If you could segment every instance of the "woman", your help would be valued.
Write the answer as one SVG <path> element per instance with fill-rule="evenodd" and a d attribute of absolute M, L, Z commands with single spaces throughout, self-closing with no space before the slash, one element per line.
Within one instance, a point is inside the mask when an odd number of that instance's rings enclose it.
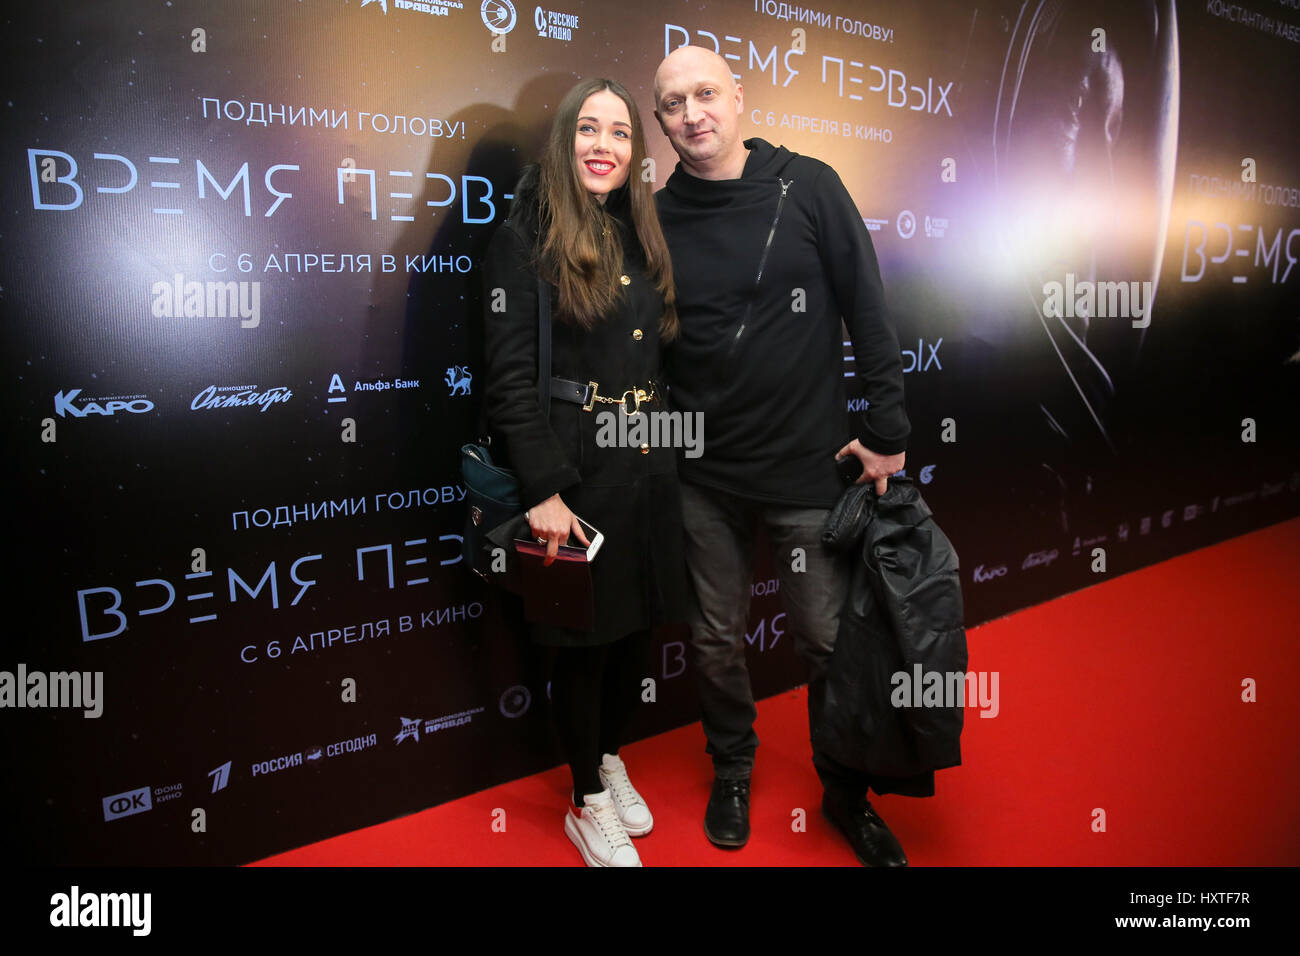
<path fill-rule="evenodd" d="M 604 534 L 604 544 L 591 564 L 595 611 L 593 630 L 583 632 L 534 624 L 534 640 L 557 649 L 551 687 L 552 709 L 574 780 L 564 831 L 590 866 L 638 866 L 641 861 L 629 838 L 650 832 L 654 819 L 618 756 L 621 739 L 640 694 L 651 627 L 683 617 L 686 589 L 674 449 L 663 447 L 609 447 L 609 416 L 665 410 L 656 382 L 661 344 L 677 334 L 670 259 L 656 216 L 651 186 L 640 175 L 646 150 L 637 107 L 621 84 L 598 78 L 580 82 L 561 101 L 540 166 L 528 169 L 516 188 L 509 218 L 494 236 L 484 261 L 488 419 L 518 477 L 531 531 L 547 548 L 548 565 L 561 543 L 589 543 L 577 516 Z M 537 389 L 538 276 L 550 286 L 553 378 L 578 385 L 553 385 L 549 409 L 540 408 Z"/>

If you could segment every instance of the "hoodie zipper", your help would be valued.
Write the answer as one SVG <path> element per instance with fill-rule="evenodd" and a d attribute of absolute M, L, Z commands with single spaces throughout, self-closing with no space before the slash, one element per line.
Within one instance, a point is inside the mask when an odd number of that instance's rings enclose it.
<path fill-rule="evenodd" d="M 747 305 L 745 316 L 738 327 L 728 351 L 727 358 L 730 359 L 747 327 L 748 318 L 752 313 L 754 299 L 756 298 L 766 261 L 772 245 L 788 190 L 793 184 L 793 179 L 788 183 L 778 178 L 781 188 L 781 192 L 766 242 L 760 257 L 758 269 L 750 301 Z"/>
<path fill-rule="evenodd" d="M 774 217 L 759 263 L 758 271 L 755 282 L 755 290 L 761 280 L 763 269 L 775 235 L 782 209 L 789 188 L 793 183 L 792 179 L 789 184 L 783 180 L 777 179 L 781 184 L 781 192 Z"/>

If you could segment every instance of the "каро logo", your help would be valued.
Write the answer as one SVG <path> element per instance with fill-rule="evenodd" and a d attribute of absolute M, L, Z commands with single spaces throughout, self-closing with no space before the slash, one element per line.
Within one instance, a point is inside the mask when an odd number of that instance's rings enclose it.
<path fill-rule="evenodd" d="M 78 399 L 82 389 L 78 388 L 65 392 L 61 390 L 54 398 L 55 411 L 61 418 L 70 415 L 75 418 L 84 418 L 88 415 L 113 416 L 119 411 L 123 411 L 138 414 L 153 410 L 155 404 L 142 395 L 109 396 L 92 399 Z M 78 400 L 84 403 L 79 407 L 72 403 Z"/>

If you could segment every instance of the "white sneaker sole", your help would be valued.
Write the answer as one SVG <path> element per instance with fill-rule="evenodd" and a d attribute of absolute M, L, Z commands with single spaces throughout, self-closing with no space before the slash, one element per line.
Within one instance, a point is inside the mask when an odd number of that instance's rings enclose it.
<path fill-rule="evenodd" d="M 640 828 L 634 828 L 624 824 L 624 828 L 628 835 L 635 838 L 644 836 L 653 830 L 653 819 L 648 823 Z"/>
<path fill-rule="evenodd" d="M 588 867 L 608 867 L 608 865 L 599 861 L 588 849 L 579 831 L 578 826 L 571 813 L 567 813 L 565 821 L 565 831 L 566 835 L 579 851 L 584 861 Z M 642 865 L 638 858 L 637 867 Z"/>

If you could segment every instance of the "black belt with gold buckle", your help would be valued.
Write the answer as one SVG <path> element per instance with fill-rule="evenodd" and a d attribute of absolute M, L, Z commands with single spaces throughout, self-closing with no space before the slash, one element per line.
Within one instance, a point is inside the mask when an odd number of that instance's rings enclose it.
<path fill-rule="evenodd" d="M 659 397 L 655 383 L 651 381 L 647 388 L 636 387 L 625 390 L 618 399 L 598 394 L 599 383 L 591 381 L 585 385 L 565 379 L 551 378 L 551 398 L 567 401 L 581 405 L 584 411 L 593 411 L 596 403 L 620 405 L 625 415 L 637 414 L 642 403 L 656 402 Z"/>

